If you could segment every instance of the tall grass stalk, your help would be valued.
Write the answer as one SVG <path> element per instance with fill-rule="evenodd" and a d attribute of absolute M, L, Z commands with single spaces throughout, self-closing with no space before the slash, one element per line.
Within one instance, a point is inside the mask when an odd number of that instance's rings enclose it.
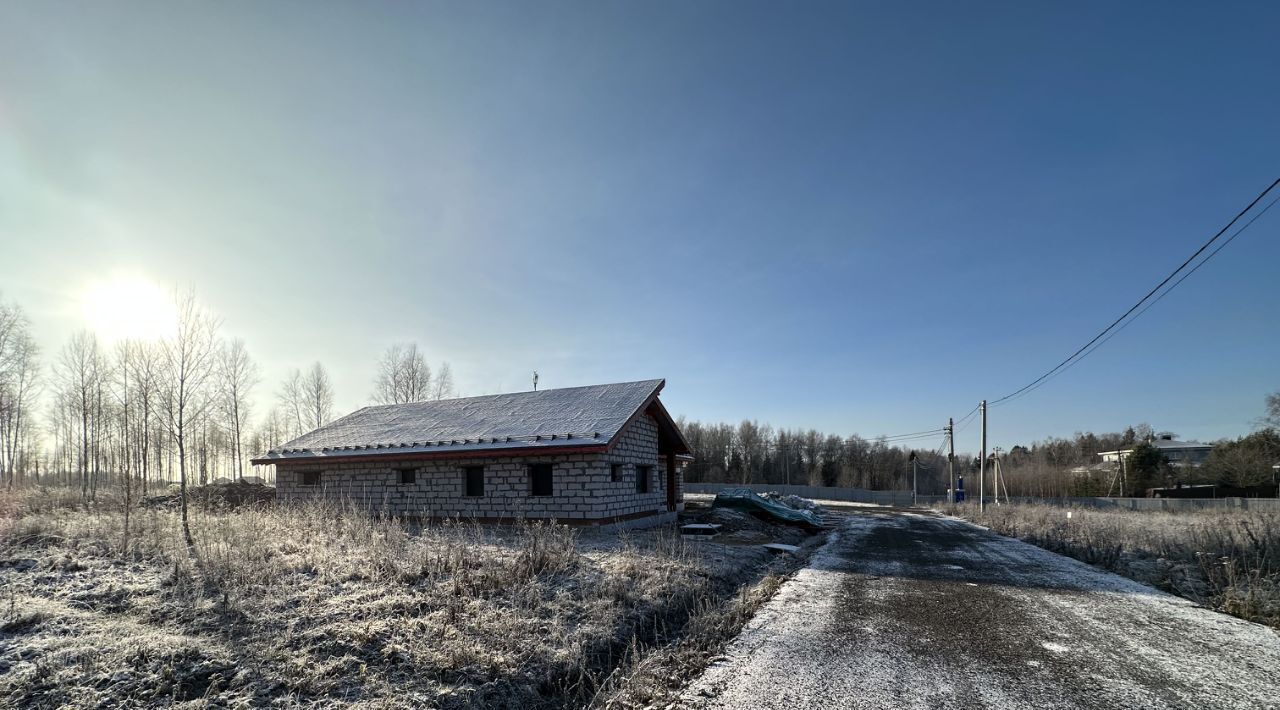
<path fill-rule="evenodd" d="M 951 506 L 948 511 L 999 532 L 1145 582 L 1225 612 L 1280 628 L 1280 514 L 1264 511 L 1238 510 L 1213 510 L 1178 512 L 1119 511 L 1037 505 L 988 506 L 981 514 L 974 505 Z"/>

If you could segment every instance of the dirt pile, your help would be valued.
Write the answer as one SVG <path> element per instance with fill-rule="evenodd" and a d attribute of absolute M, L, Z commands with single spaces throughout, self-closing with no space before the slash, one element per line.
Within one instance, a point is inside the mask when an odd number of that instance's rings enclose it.
<path fill-rule="evenodd" d="M 238 481 L 223 483 L 216 483 L 188 488 L 189 502 L 209 508 L 222 509 L 237 508 L 246 506 L 265 507 L 273 505 L 276 498 L 276 491 L 274 487 L 262 484 Z M 180 505 L 180 496 L 175 487 L 170 494 L 148 497 L 143 504 L 149 507 L 169 509 Z"/>
<path fill-rule="evenodd" d="M 797 544 L 811 536 L 808 532 L 798 527 L 768 520 L 746 512 L 722 507 L 713 507 L 706 511 L 690 517 L 689 522 L 717 524 L 721 526 L 716 542 L 731 544 L 760 544 L 774 542 Z"/>

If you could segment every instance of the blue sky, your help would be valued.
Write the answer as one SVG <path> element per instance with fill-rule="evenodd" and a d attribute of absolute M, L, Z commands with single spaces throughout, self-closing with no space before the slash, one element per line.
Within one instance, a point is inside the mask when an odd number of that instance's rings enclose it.
<path fill-rule="evenodd" d="M 8 3 L 0 11 L 0 291 L 24 304 L 50 357 L 84 321 L 78 301 L 85 283 L 110 273 L 194 288 L 263 364 L 263 408 L 289 368 L 320 360 L 333 372 L 341 411 L 367 404 L 377 356 L 389 343 L 412 340 L 453 366 L 464 395 L 524 389 L 534 368 L 548 387 L 666 376 L 668 408 L 695 419 L 735 421 L 744 417 L 864 436 L 934 428 L 1037 377 L 1121 313 L 1280 173 L 1277 6 L 1269 3 L 380 3 L 47 3 Z M 1142 422 L 1202 441 L 1245 433 L 1280 380 L 1279 214 L 1269 215 L 1099 352 L 1032 395 L 992 411 L 991 440 L 1000 445 Z M 975 426 L 957 444 L 976 449 Z"/>

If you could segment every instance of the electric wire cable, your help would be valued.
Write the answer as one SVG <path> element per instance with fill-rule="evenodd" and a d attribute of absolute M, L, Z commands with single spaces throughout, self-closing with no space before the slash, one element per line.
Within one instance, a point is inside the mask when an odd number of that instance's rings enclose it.
<path fill-rule="evenodd" d="M 1276 187 L 1280 184 L 1280 178 L 1277 178 L 1212 237 L 1123 314 L 1064 360 L 1036 379 L 1011 393 L 994 400 L 989 404 L 994 405 L 1010 399 L 1034 387 L 1075 360 L 1086 350 L 1103 338 L 1136 311 L 1162 289 L 1224 234 L 1230 230 L 1244 215 L 1250 211 Z"/>
<path fill-rule="evenodd" d="M 988 406 L 1002 406 L 1033 392 L 1087 357 L 1126 328 L 1144 313 L 1170 293 L 1180 284 L 1202 267 L 1265 214 L 1280 200 L 1278 195 L 1217 247 L 1155 298 L 1140 309 L 1134 315 L 1060 370 L 1021 392 L 991 402 Z"/>

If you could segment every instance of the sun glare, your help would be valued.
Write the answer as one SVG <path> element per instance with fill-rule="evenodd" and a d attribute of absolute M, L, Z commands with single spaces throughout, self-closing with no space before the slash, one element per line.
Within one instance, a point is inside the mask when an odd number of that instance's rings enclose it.
<path fill-rule="evenodd" d="M 90 328 L 102 339 L 112 342 L 128 339 L 150 340 L 163 338 L 172 333 L 176 324 L 176 313 L 171 296 L 150 281 L 136 277 L 115 277 L 110 280 L 91 282 L 82 295 L 82 310 Z"/>

